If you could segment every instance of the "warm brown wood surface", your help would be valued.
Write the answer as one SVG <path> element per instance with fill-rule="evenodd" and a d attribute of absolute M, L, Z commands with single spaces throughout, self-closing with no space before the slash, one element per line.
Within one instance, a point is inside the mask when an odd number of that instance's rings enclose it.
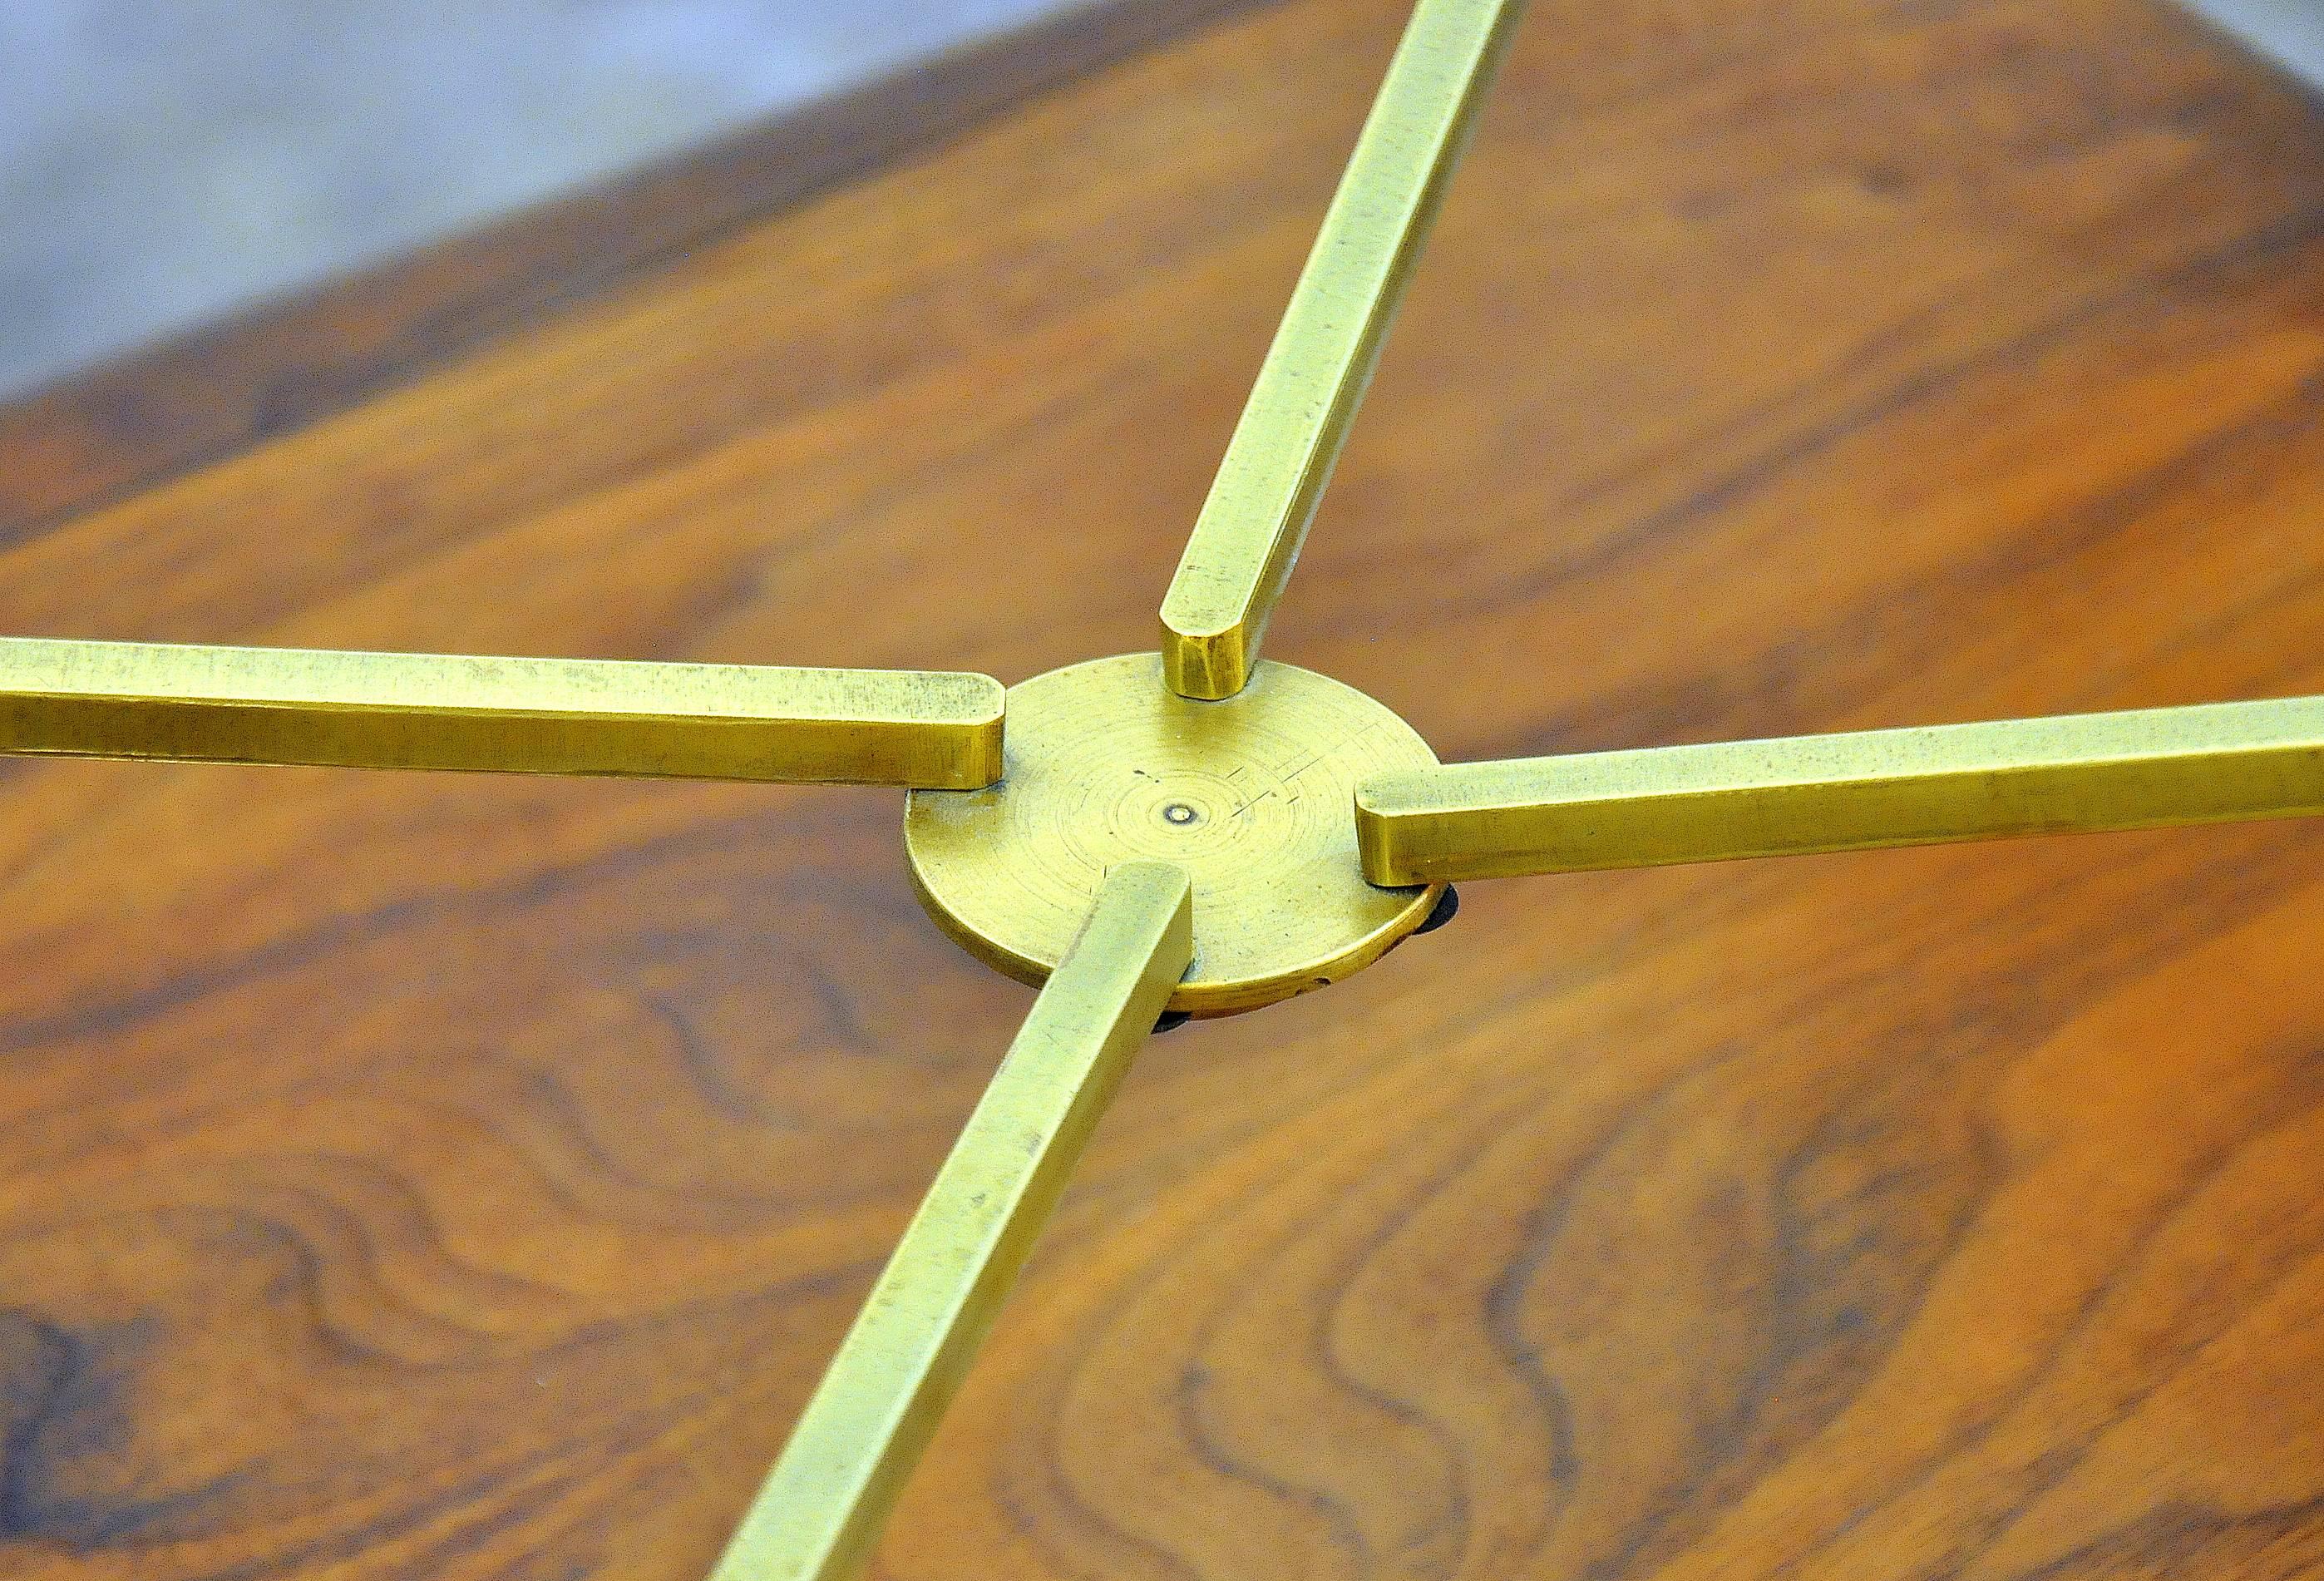
<path fill-rule="evenodd" d="M 13 540 L 350 408 L 560 310 L 567 310 L 818 191 L 910 155 L 1028 97 L 1258 0 L 1088 0 L 779 116 L 623 179 L 544 204 L 343 280 L 332 281 L 74 376 L 0 409 L 0 542 Z"/>
<path fill-rule="evenodd" d="M 1470 885 L 1459 920 L 1342 986 L 1150 1046 L 901 1511 L 875 1568 L 889 1577 L 2279 1578 L 2324 1570 L 2324 824 L 2040 841 Z M 83 763 L 10 764 L 0 825 L 0 1574 L 53 1581 L 428 1577 L 691 1581 L 709 1564 L 1030 996 L 950 946 L 910 898 L 890 793 Z M 2324 115 L 2177 14 L 2135 0 L 1645 0 L 1537 7 L 1525 28 L 1270 643 L 1395 706 L 1452 758 L 2324 689 Z M 820 199 L 387 398 L 96 514 L 28 533 L 0 554 L 0 628 L 13 632 L 987 669 L 1006 678 L 1151 642 L 1155 605 L 1398 20 L 1388 0 L 1295 0 L 1214 26 L 1021 109 L 924 162 Z"/>

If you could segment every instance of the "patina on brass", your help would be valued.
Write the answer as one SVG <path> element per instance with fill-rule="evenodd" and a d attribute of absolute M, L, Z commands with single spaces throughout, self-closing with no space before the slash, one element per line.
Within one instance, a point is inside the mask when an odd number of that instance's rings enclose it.
<path fill-rule="evenodd" d="M 916 884 L 935 919 L 975 954 L 1010 975 L 1039 983 L 1059 961 L 1107 872 L 1124 863 L 1158 858 L 1185 867 L 1194 882 L 1195 966 L 1171 997 L 1171 1008 L 1206 1016 L 1255 1008 L 1341 978 L 1378 958 L 1425 920 L 1437 893 L 1431 887 L 1380 888 L 1366 882 L 1359 867 L 1349 801 L 1359 781 L 1379 772 L 1434 765 L 1435 758 L 1421 737 L 1383 706 L 1337 681 L 1285 663 L 1263 662 L 1232 699 L 1193 702 L 1161 686 L 1157 656 L 1148 652 L 1085 662 L 1038 676 L 1010 689 L 1007 777 L 986 790 L 913 792 L 907 806 L 905 845 Z"/>
<path fill-rule="evenodd" d="M 838 1581 L 855 1574 L 1132 1052 L 1166 1006 L 1204 1015 L 1250 1009 L 1337 979 L 1376 959 L 1427 918 L 1448 880 L 1976 837 L 2324 812 L 2324 698 L 1442 766 L 1416 733 L 1360 692 L 1257 655 L 1271 609 L 1289 574 L 1443 182 L 1517 9 L 1514 0 L 1420 0 L 1164 603 L 1161 652 L 1075 664 L 1023 682 L 1004 697 L 982 675 L 458 657 L 0 639 L 0 752 L 219 761 L 885 783 L 910 787 L 904 836 L 914 878 L 935 919 L 984 960 L 1046 987 L 717 1569 L 713 1581 Z"/>
<path fill-rule="evenodd" d="M 1167 685 L 1182 696 L 1211 699 L 1233 696 L 1248 680 L 1272 611 L 1293 567 L 1371 374 L 1383 339 L 1490 77 L 1521 8 L 1517 0 L 1420 0 L 1388 69 L 1241 415 L 1161 608 L 1161 650 Z"/>
<path fill-rule="evenodd" d="M 990 784 L 1001 772 L 1004 693 L 992 678 L 972 673 L 786 668 L 0 638 L 0 752 L 239 763 L 964 787 Z"/>
<path fill-rule="evenodd" d="M 1077 1157 L 1192 954 L 1191 883 L 1175 865 L 1129 862 L 1111 871 L 808 1404 L 780 1457 L 712 1576 L 712 1581 L 837 1581 L 856 1573 L 895 1497 L 981 1344 Z"/>
<path fill-rule="evenodd" d="M 2324 698 L 2299 698 L 1448 765 L 1375 776 L 1359 786 L 1354 808 L 1365 872 L 1375 883 L 1409 883 L 1911 845 L 2016 835 L 2118 829 L 2324 813 Z"/>

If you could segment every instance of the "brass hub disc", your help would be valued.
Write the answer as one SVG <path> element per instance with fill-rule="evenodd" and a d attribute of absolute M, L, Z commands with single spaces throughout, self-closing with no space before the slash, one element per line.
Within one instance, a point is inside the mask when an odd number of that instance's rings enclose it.
<path fill-rule="evenodd" d="M 1192 701 L 1167 690 L 1156 653 L 1116 656 L 1062 668 L 1024 681 L 1008 691 L 1004 780 L 981 791 L 913 790 L 905 815 L 906 850 L 917 888 L 934 919 L 980 958 L 1026 982 L 1043 982 L 1072 941 L 1109 866 L 1157 858 L 1181 864 L 1193 878 L 1195 961 L 1168 1006 L 1199 1016 L 1253 1009 L 1341 978 L 1377 959 L 1425 920 L 1443 886 L 1384 889 L 1366 883 L 1359 866 L 1351 801 L 1357 781 L 1380 771 L 1433 765 L 1437 759 L 1416 732 L 1379 703 L 1332 679 L 1284 663 L 1262 662 L 1243 691 L 1223 701 Z"/>

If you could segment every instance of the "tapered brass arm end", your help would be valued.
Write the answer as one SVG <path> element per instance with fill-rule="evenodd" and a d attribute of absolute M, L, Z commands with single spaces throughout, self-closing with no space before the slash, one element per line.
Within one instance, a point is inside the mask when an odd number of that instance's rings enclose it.
<path fill-rule="evenodd" d="M 1170 611 L 1166 606 L 1161 625 L 1160 647 L 1166 684 L 1176 695 L 1198 700 L 1220 700 L 1237 695 L 1248 682 L 1252 661 L 1252 626 L 1241 621 L 1221 629 L 1184 629 L 1173 624 Z"/>

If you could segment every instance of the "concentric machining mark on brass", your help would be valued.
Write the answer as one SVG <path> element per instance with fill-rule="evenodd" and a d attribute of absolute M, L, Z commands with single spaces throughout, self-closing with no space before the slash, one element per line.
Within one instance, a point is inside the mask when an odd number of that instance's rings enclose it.
<path fill-rule="evenodd" d="M 1351 810 L 1356 782 L 1383 771 L 1434 765 L 1435 756 L 1417 734 L 1382 705 L 1336 680 L 1291 665 L 1263 661 L 1244 690 L 1222 701 L 1180 698 L 1165 685 L 1157 653 L 1120 655 L 1066 667 L 1026 680 L 1008 692 L 1005 778 L 977 791 L 913 791 L 908 800 L 904 840 L 916 886 L 934 919 L 973 953 L 1016 978 L 1039 984 L 1063 956 L 1109 867 L 1154 858 L 1181 864 L 1194 879 L 1194 963 L 1168 1007 L 1203 1017 L 1253 1009 L 1343 977 L 1377 959 L 1426 920 L 1442 885 L 1379 888 L 1362 879 Z"/>

